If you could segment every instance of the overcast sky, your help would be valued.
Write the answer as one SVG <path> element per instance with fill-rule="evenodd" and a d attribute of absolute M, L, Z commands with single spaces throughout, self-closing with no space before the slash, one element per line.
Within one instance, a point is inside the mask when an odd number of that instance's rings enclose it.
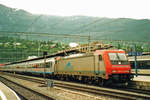
<path fill-rule="evenodd" d="M 143 19 L 147 18 L 150 19 L 150 0 L 0 0 L 0 4 L 3 4 L 9 7 L 21 9 L 23 9 L 29 12 L 36 14 L 45 14 L 52 15 L 69 16 L 77 15 L 94 16 L 102 17 L 117 18 L 130 18 Z"/>

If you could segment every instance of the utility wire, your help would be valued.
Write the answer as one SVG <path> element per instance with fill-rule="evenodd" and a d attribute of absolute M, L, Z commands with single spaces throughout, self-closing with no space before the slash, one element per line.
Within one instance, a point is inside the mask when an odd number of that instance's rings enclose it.
<path fill-rule="evenodd" d="M 71 34 L 58 34 L 44 33 L 30 32 L 14 32 L 4 31 L 0 31 L 0 33 L 11 34 L 16 34 L 20 35 L 18 34 L 23 35 L 35 35 L 44 36 L 48 36 L 61 37 L 76 37 L 83 38 L 87 38 L 89 37 L 85 35 Z M 2 35 L 0 35 L 0 36 L 4 36 Z"/>

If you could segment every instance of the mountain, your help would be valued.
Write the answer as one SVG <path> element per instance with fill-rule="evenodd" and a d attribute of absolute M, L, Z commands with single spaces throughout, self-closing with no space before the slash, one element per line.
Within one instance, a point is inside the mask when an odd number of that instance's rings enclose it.
<path fill-rule="evenodd" d="M 35 32 L 39 33 L 62 34 L 70 34 L 91 35 L 93 39 L 102 39 L 121 40 L 134 40 L 145 41 L 149 41 L 150 37 L 150 20 L 146 19 L 136 20 L 138 19 L 120 18 L 101 18 L 97 17 L 81 16 L 74 16 L 66 17 L 60 16 L 40 15 L 32 14 L 23 10 L 12 8 L 10 8 L 0 4 L 0 30 L 2 35 L 5 34 L 3 31 L 12 32 Z M 43 37 L 46 38 L 50 38 L 48 37 Z"/>

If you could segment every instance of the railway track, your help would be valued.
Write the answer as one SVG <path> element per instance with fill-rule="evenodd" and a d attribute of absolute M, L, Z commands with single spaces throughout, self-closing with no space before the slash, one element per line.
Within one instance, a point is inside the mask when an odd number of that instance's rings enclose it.
<path fill-rule="evenodd" d="M 8 79 L 1 76 L 0 77 L 0 81 L 4 83 L 6 85 L 12 89 L 20 96 L 22 96 L 20 97 L 24 100 L 54 100 L 54 99 L 49 97 L 49 96 L 42 94 L 32 89 L 28 88 L 13 81 L 9 80 Z"/>
<path fill-rule="evenodd" d="M 133 88 L 129 86 L 130 87 L 124 88 L 126 87 L 120 88 L 117 89 L 122 90 L 133 92 L 143 94 L 150 95 L 150 91 L 137 89 Z"/>
<path fill-rule="evenodd" d="M 108 88 L 93 86 L 91 86 L 83 84 L 73 83 L 61 81 L 57 81 L 55 80 L 54 82 L 56 87 L 59 87 L 72 90 L 75 91 L 80 91 L 89 93 L 99 95 L 103 95 L 111 97 L 120 99 L 133 100 L 149 100 L 150 98 L 150 93 L 146 91 L 142 92 L 144 91 L 138 90 L 128 89 L 118 88 L 118 90 L 116 89 Z M 45 82 L 45 79 L 33 77 L 26 76 L 20 75 L 8 74 L 6 75 L 11 75 L 11 77 L 14 77 L 30 81 L 42 84 L 45 84 L 46 80 Z"/>

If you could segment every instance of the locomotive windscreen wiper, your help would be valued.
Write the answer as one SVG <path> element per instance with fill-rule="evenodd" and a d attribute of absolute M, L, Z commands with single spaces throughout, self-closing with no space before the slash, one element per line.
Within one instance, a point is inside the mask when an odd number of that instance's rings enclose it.
<path fill-rule="evenodd" d="M 108 54 L 110 59 L 110 60 L 113 65 L 124 64 L 128 64 L 127 58 L 125 54 L 121 53 L 110 53 Z"/>

